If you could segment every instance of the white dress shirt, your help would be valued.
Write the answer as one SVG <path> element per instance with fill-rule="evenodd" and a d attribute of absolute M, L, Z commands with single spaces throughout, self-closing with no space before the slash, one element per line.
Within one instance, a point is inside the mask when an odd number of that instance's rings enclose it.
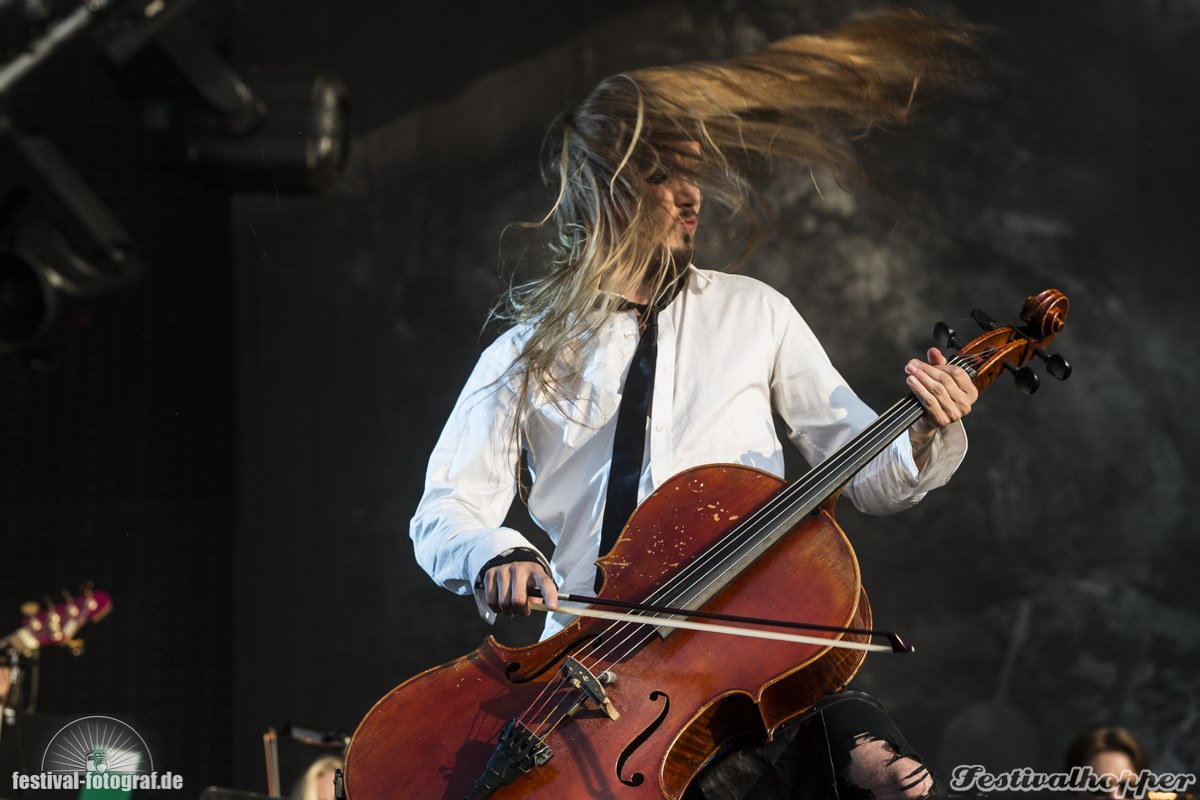
<path fill-rule="evenodd" d="M 690 267 L 685 287 L 659 315 L 656 370 L 639 502 L 674 474 L 699 464 L 732 463 L 753 466 L 783 477 L 784 459 L 771 414 L 774 408 L 786 423 L 790 437 L 810 465 L 819 464 L 878 416 L 849 389 L 789 299 L 753 278 Z M 418 562 L 438 583 L 460 594 L 469 594 L 482 566 L 506 549 L 533 546 L 519 531 L 501 526 L 515 495 L 519 447 L 513 436 L 518 379 L 509 368 L 529 330 L 520 325 L 501 335 L 482 355 L 461 394 L 430 458 L 425 490 L 409 528 Z M 629 311 L 612 314 L 603 324 L 577 383 L 566 390 L 567 399 L 533 395 L 523 410 L 525 442 L 532 483 L 527 499 L 530 516 L 553 540 L 552 576 L 561 591 L 586 594 L 592 590 L 621 388 L 639 337 L 636 314 Z M 947 481 L 966 453 L 966 438 L 960 422 L 938 430 L 926 468 L 916 470 L 907 433 L 899 437 L 851 480 L 844 492 L 861 512 L 883 515 L 910 506 Z M 546 637 L 559 629 L 571 618 L 558 614 L 547 619 Z M 484 618 L 495 618 L 481 603 Z"/>

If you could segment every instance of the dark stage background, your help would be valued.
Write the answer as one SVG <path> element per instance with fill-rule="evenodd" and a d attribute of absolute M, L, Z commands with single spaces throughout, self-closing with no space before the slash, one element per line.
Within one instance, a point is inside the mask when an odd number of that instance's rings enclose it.
<path fill-rule="evenodd" d="M 44 654 L 42 704 L 47 713 L 125 713 L 156 734 L 156 760 L 185 776 L 188 796 L 211 783 L 263 790 L 261 734 L 268 725 L 350 730 L 377 699 L 407 677 L 469 651 L 489 632 L 468 601 L 439 589 L 415 566 L 406 532 L 429 451 L 478 352 L 490 339 L 483 320 L 513 264 L 536 256 L 538 239 L 502 228 L 545 212 L 536 159 L 547 122 L 604 76 L 629 68 L 744 52 L 791 33 L 820 30 L 881 3 L 750 0 L 739 2 L 484 5 L 403 9 L 399 4 L 260 2 L 234 6 L 228 48 L 236 64 L 305 65 L 339 74 L 350 93 L 354 134 L 346 173 L 321 196 L 223 191 L 153 163 L 136 104 L 82 40 L 49 62 L 9 100 L 12 118 L 52 139 L 139 243 L 149 272 L 121 312 L 65 348 L 52 372 L 32 372 L 12 359 L 0 359 L 0 635 L 18 626 L 17 604 L 90 579 L 114 595 L 112 618 L 86 630 L 90 650 L 78 660 L 57 649 Z M 916 656 L 870 658 L 855 684 L 880 696 L 914 744 L 942 769 L 964 762 L 1056 769 L 1066 740 L 1090 723 L 1125 724 L 1146 741 L 1161 772 L 1200 769 L 1200 604 L 1196 603 L 1198 430 L 1188 402 L 1200 388 L 1187 348 L 1194 325 L 1200 2 L 945 2 L 917 6 L 997 28 L 990 47 L 998 78 L 988 95 L 934 110 L 909 131 L 877 133 L 864 148 L 894 200 L 820 175 L 821 196 L 805 172 L 779 176 L 779 221 L 744 270 L 788 293 L 858 393 L 879 408 L 899 396 L 903 361 L 925 349 L 937 319 L 973 336 L 966 314 L 975 305 L 1008 322 L 1028 293 L 1056 286 L 1073 300 L 1071 319 L 1058 344 L 1076 373 L 1026 399 L 1004 379 L 986 393 L 967 422 L 972 450 L 951 484 L 902 516 L 869 519 L 844 506 L 838 516 L 856 546 L 878 621 L 919 645 Z M 535 635 L 528 625 L 506 621 L 497 634 L 513 643 Z M 313 752 L 291 747 L 285 786 Z M 988 703 L 1005 707 L 983 726 L 975 714 Z M 710 240 L 701 265 L 721 262 Z"/>

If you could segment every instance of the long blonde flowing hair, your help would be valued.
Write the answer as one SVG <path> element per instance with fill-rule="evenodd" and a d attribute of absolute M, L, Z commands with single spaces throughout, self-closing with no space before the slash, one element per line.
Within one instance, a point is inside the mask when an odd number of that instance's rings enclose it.
<path fill-rule="evenodd" d="M 868 177 L 855 156 L 852 141 L 877 127 L 902 125 L 911 119 L 920 100 L 935 92 L 973 85 L 980 72 L 979 29 L 912 10 L 892 10 L 853 19 L 825 34 L 785 37 L 762 51 L 721 60 L 643 69 L 605 78 L 582 102 L 556 120 L 549 135 L 543 177 L 557 192 L 552 207 L 540 223 L 553 225 L 552 256 L 543 275 L 510 288 L 493 310 L 493 318 L 529 327 L 511 369 L 519 373 L 518 408 L 525 409 L 532 393 L 569 402 L 570 387 L 606 314 L 618 306 L 622 289 L 646 286 L 657 296 L 674 275 L 672 256 L 665 245 L 647 183 L 666 168 L 698 184 L 707 202 L 716 201 L 753 241 L 763 206 L 761 188 L 776 159 Z M 701 159 L 688 158 L 690 142 L 700 143 Z"/>

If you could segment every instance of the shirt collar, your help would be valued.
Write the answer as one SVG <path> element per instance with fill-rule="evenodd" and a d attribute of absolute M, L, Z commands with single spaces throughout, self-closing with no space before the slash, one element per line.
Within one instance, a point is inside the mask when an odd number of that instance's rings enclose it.
<path fill-rule="evenodd" d="M 712 283 L 712 279 L 705 271 L 701 270 L 693 264 L 689 263 L 687 270 L 690 275 L 694 276 L 695 282 L 695 286 L 697 290 L 703 290 Z"/>

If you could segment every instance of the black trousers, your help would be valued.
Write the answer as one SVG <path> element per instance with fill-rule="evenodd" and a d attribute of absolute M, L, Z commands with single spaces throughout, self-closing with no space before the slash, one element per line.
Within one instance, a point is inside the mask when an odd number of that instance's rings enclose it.
<path fill-rule="evenodd" d="M 825 697 L 797 720 L 789 723 L 778 732 L 774 741 L 735 749 L 718 755 L 701 773 L 686 793 L 684 800 L 865 800 L 872 797 L 871 793 L 849 783 L 845 777 L 851 761 L 850 751 L 857 745 L 874 740 L 885 741 L 893 752 L 893 759 L 910 758 L 922 762 L 877 700 L 863 691 L 843 691 Z M 919 784 L 924 767 L 912 777 Z"/>

